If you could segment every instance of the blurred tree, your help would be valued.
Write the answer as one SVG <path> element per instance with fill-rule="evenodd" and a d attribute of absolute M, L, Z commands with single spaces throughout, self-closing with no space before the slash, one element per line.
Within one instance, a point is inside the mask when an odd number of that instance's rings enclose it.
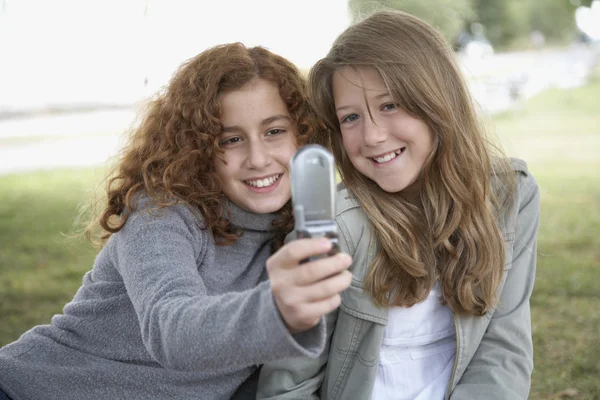
<path fill-rule="evenodd" d="M 462 31 L 470 31 L 470 25 L 475 22 L 481 23 L 485 28 L 485 34 L 494 46 L 503 46 L 508 45 L 521 38 L 529 40 L 533 31 L 539 31 L 548 39 L 552 41 L 563 41 L 571 39 L 577 32 L 574 15 L 576 7 L 580 5 L 589 6 L 593 0 L 436 0 L 349 0 L 349 6 L 354 21 L 360 20 L 377 10 L 388 9 L 395 9 L 404 11 L 422 18 L 441 31 L 450 42 L 454 42 Z"/>
<path fill-rule="evenodd" d="M 576 31 L 574 15 L 576 7 L 580 5 L 589 6 L 592 0 L 505 0 L 501 1 L 495 0 L 473 0 L 476 17 L 472 22 L 479 22 L 485 26 L 488 38 L 496 47 L 509 44 L 516 39 L 522 37 L 528 37 L 534 31 L 540 31 L 547 38 L 553 40 L 560 39 L 564 40 L 571 38 Z"/>
<path fill-rule="evenodd" d="M 532 30 L 539 30 L 549 39 L 560 40 L 571 39 L 577 31 L 575 20 L 575 10 L 579 4 L 586 6 L 591 5 L 591 0 L 571 1 L 566 0 L 556 1 L 558 0 L 550 1 L 528 0 L 530 8 L 529 12 L 530 26 Z"/>
<path fill-rule="evenodd" d="M 377 10 L 392 9 L 401 10 L 416 16 L 426 21 L 442 32 L 449 41 L 453 42 L 463 29 L 466 21 L 474 20 L 475 14 L 472 5 L 472 0 L 349 0 L 349 6 L 354 21 L 360 20 Z"/>
<path fill-rule="evenodd" d="M 493 45 L 500 45 L 508 43 L 516 38 L 529 34 L 530 30 L 530 23 L 529 19 L 530 11 L 530 2 L 536 0 L 505 0 L 501 1 L 495 0 L 473 0 L 473 4 L 476 15 L 474 22 L 480 22 L 486 29 L 486 35 Z"/>

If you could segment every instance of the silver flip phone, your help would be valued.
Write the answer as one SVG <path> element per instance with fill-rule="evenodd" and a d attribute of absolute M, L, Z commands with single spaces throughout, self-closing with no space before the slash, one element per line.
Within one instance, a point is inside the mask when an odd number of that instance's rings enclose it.
<path fill-rule="evenodd" d="M 298 238 L 328 237 L 334 246 L 327 256 L 339 252 L 337 229 L 335 221 L 335 202 L 336 188 L 334 159 L 332 154 L 322 146 L 312 144 L 301 147 L 292 158 L 290 162 L 291 188 L 293 208 L 295 221 L 295 228 Z"/>

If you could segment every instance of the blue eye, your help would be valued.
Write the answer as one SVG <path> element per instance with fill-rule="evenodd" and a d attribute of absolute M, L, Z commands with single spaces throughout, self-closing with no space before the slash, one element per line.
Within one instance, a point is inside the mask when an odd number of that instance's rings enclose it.
<path fill-rule="evenodd" d="M 353 113 L 346 116 L 341 119 L 341 123 L 347 123 L 356 121 L 359 117 L 357 114 Z"/>
<path fill-rule="evenodd" d="M 382 110 L 387 111 L 389 111 L 397 108 L 397 105 L 393 103 L 387 103 L 382 106 Z"/>

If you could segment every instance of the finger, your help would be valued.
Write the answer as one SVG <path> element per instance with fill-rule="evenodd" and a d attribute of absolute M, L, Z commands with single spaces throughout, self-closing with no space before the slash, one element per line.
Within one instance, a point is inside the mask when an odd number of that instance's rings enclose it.
<path fill-rule="evenodd" d="M 352 274 L 346 270 L 333 276 L 315 283 L 311 285 L 302 287 L 296 295 L 300 298 L 302 302 L 311 303 L 322 301 L 342 292 L 350 286 L 352 279 Z"/>
<path fill-rule="evenodd" d="M 335 275 L 347 269 L 352 264 L 352 259 L 347 253 L 338 253 L 337 255 L 319 259 L 299 265 L 294 269 L 288 270 L 289 280 L 300 286 L 310 285 L 326 278 L 330 276 Z"/>
<path fill-rule="evenodd" d="M 351 283 L 352 275 L 349 271 L 345 270 L 324 280 L 305 286 L 300 286 L 288 284 L 279 288 L 271 287 L 276 301 L 283 307 L 294 312 L 295 309 L 300 308 L 305 304 L 320 301 L 339 293 L 346 289 Z"/>
<path fill-rule="evenodd" d="M 328 314 L 339 307 L 341 303 L 341 296 L 337 294 L 313 303 L 308 303 L 297 309 L 297 312 L 287 321 L 289 326 L 298 331 L 308 330 L 316 325 L 321 317 Z"/>
<path fill-rule="evenodd" d="M 271 256 L 267 262 L 267 267 L 276 265 L 280 267 L 289 268 L 295 267 L 304 259 L 317 256 L 328 253 L 332 247 L 330 240 L 326 238 L 312 238 L 308 239 L 300 239 L 289 242 Z"/>

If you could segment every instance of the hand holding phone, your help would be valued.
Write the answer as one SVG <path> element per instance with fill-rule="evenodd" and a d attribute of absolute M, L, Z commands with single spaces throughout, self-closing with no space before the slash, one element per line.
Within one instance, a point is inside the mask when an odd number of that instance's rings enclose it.
<path fill-rule="evenodd" d="M 309 329 L 318 324 L 321 318 L 337 308 L 341 302 L 340 293 L 350 285 L 353 275 L 347 270 L 353 259 L 347 254 L 339 252 L 337 226 L 335 222 L 335 201 L 336 189 L 334 160 L 332 155 L 323 147 L 316 145 L 307 145 L 300 149 L 293 157 L 290 163 L 292 198 L 294 208 L 295 228 L 299 240 L 290 241 L 269 258 L 266 265 L 275 303 L 283 320 L 291 333 L 300 332 Z"/>

